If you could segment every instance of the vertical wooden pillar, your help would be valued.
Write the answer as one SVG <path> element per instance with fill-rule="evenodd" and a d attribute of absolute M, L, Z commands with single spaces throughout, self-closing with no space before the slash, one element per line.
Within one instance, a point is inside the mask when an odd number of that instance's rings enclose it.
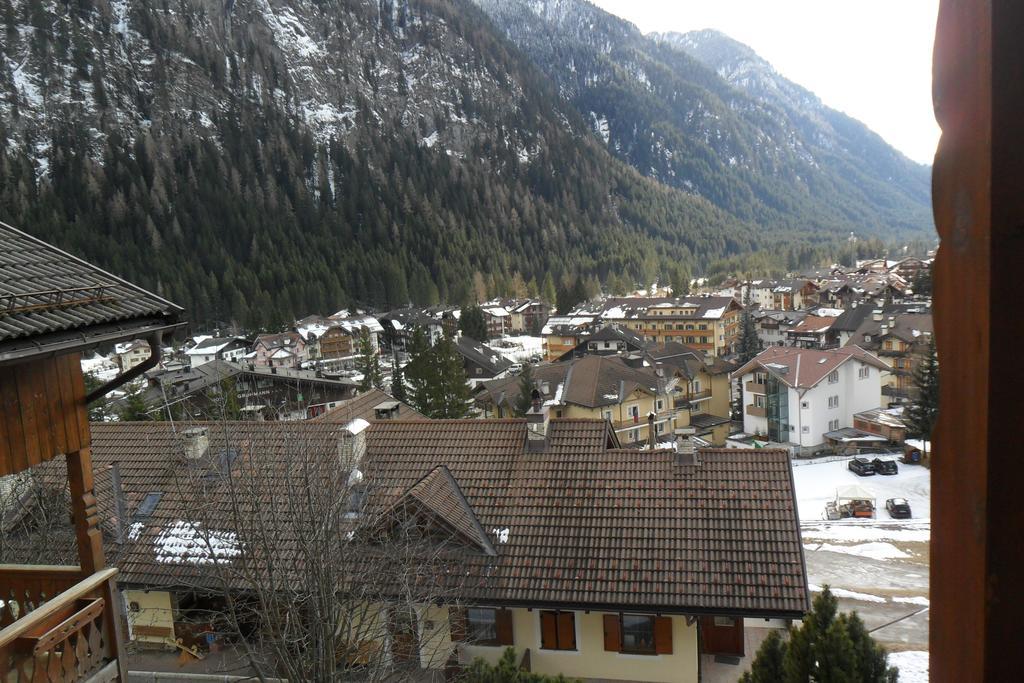
<path fill-rule="evenodd" d="M 93 573 L 105 567 L 105 560 L 102 545 L 102 535 L 99 526 L 97 503 L 93 490 L 93 478 L 90 447 L 85 447 L 66 456 L 73 519 L 78 547 L 80 564 L 84 572 Z"/>
<path fill-rule="evenodd" d="M 1024 412 L 1024 368 L 1018 352 L 1024 336 L 1024 318 L 1019 311 L 1020 276 L 1024 269 L 1024 36 L 1024 4 L 1016 0 L 941 0 L 934 56 L 934 103 L 942 134 L 933 172 L 933 203 L 941 244 L 935 267 L 935 326 L 942 377 L 940 417 L 934 437 L 931 564 L 931 680 L 937 683 L 1018 680 L 1020 667 L 1012 655 L 1020 642 L 1018 616 L 1022 607 L 1024 517 L 1017 493 L 1024 474 L 1019 426 Z"/>

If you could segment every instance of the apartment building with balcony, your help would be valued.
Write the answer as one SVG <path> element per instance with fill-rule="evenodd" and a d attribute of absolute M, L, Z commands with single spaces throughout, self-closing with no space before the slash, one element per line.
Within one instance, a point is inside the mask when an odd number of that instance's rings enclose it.
<path fill-rule="evenodd" d="M 826 442 L 826 433 L 854 426 L 854 414 L 880 407 L 881 400 L 881 377 L 890 368 L 876 356 L 855 346 L 831 350 L 804 349 L 791 347 L 771 347 L 734 372 L 731 377 L 741 383 L 744 432 L 777 443 L 790 445 L 798 454 L 810 454 L 822 449 Z"/>

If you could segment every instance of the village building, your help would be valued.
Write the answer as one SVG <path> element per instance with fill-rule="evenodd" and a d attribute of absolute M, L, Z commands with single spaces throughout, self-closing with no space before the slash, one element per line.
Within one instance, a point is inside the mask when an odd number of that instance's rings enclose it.
<path fill-rule="evenodd" d="M 805 315 L 800 321 L 786 332 L 786 345 L 802 348 L 817 349 L 826 349 L 838 347 L 838 333 L 832 330 L 836 317 L 812 315 Z"/>
<path fill-rule="evenodd" d="M 194 368 L 218 360 L 231 362 L 241 360 L 249 351 L 250 342 L 242 337 L 207 337 L 184 352 L 188 365 Z"/>
<path fill-rule="evenodd" d="M 522 334 L 535 335 L 539 334 L 549 318 L 553 308 L 542 300 L 529 298 L 527 299 L 513 299 L 506 301 L 504 305 L 510 314 L 510 334 Z"/>
<path fill-rule="evenodd" d="M 743 308 L 734 297 L 709 297 L 699 296 L 678 298 L 612 298 L 602 301 L 601 320 L 635 331 L 647 341 L 656 344 L 678 342 L 716 356 L 728 355 L 733 352 L 738 337 L 740 316 Z"/>
<path fill-rule="evenodd" d="M 257 367 L 274 368 L 299 368 L 302 363 L 308 359 L 306 351 L 306 342 L 298 332 L 285 332 L 284 333 L 260 335 L 256 338 L 252 350 L 243 357 Z"/>
<path fill-rule="evenodd" d="M 394 621 L 350 644 L 351 652 L 389 652 L 395 658 L 411 656 L 417 668 L 454 671 L 478 657 L 494 662 L 508 646 L 530 655 L 519 665 L 532 672 L 586 679 L 694 683 L 709 675 L 727 679 L 747 667 L 764 637 L 806 614 L 809 598 L 788 454 L 781 450 L 694 450 L 685 438 L 655 451 L 623 450 L 605 420 L 551 419 L 543 408 L 523 420 L 380 421 L 344 426 L 314 421 L 274 429 L 259 423 L 196 423 L 185 450 L 191 466 L 181 467 L 182 439 L 167 422 L 97 424 L 93 451 L 99 467 L 120 463 L 131 541 L 124 546 L 121 587 L 127 600 L 141 607 L 128 621 L 133 640 L 163 642 L 191 633 L 189 623 L 209 605 L 201 587 L 212 566 L 229 569 L 249 552 L 249 526 L 238 528 L 217 496 L 225 496 L 225 486 L 187 487 L 189 473 L 264 470 L 289 457 L 289 443 L 355 458 L 363 491 L 352 524 L 415 512 L 423 527 L 452 530 L 440 550 L 461 568 L 450 607 L 444 601 L 416 606 L 408 626 Z M 204 510 L 223 510 L 216 519 L 217 545 L 212 551 L 182 532 L 183 520 L 195 520 L 196 496 L 204 496 Z M 113 501 L 106 495 L 98 501 L 102 518 L 113 518 Z M 633 547 L 641 565 L 620 556 L 623 542 Z M 231 592 L 242 597 L 248 588 L 241 582 Z M 588 540 L 566 545 L 565 538 Z"/>
<path fill-rule="evenodd" d="M 888 312 L 883 309 L 874 309 L 860 324 L 847 343 L 873 352 L 889 366 L 889 373 L 883 382 L 882 392 L 888 402 L 894 405 L 910 401 L 917 395 L 913 376 L 914 368 L 929 354 L 929 346 L 933 337 L 933 321 L 930 313 Z"/>
<path fill-rule="evenodd" d="M 550 316 L 541 331 L 543 339 L 544 359 L 548 361 L 556 361 L 575 349 L 591 332 L 599 326 L 598 314 L 585 311 L 576 311 L 564 316 Z"/>
<path fill-rule="evenodd" d="M 823 449 L 827 444 L 826 433 L 853 427 L 854 414 L 880 407 L 881 398 L 881 375 L 890 368 L 877 357 L 855 345 L 832 350 L 817 350 L 788 347 L 770 347 L 733 373 L 733 379 L 741 381 L 744 432 L 771 442 L 790 445 L 798 454 L 807 455 Z"/>
<path fill-rule="evenodd" d="M 123 373 L 143 363 L 152 356 L 152 352 L 147 341 L 140 339 L 136 339 L 131 341 L 116 344 L 114 348 L 114 354 L 118 366 Z"/>
<path fill-rule="evenodd" d="M 350 399 L 310 407 L 311 417 L 319 420 L 336 424 L 348 424 L 354 420 L 422 420 L 428 419 L 408 404 L 395 398 L 382 390 L 373 388 Z"/>
<path fill-rule="evenodd" d="M 149 385 L 143 394 L 143 399 L 154 415 L 164 415 L 166 411 L 198 419 L 211 419 L 215 418 L 265 420 L 299 420 L 311 417 L 310 407 L 352 398 L 356 385 L 352 379 L 328 376 L 324 372 L 276 366 L 264 367 L 245 362 L 240 363 L 216 360 L 197 367 L 148 375 Z"/>

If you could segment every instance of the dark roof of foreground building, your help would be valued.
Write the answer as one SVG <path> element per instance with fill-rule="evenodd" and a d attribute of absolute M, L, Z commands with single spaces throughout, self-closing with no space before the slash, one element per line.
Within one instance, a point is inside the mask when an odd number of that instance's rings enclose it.
<path fill-rule="evenodd" d="M 673 450 L 619 450 L 605 420 L 552 419 L 543 450 L 528 448 L 526 420 L 380 421 L 362 432 L 366 445 L 357 470 L 368 491 L 364 514 L 375 521 L 409 506 L 457 531 L 463 542 L 459 556 L 460 598 L 470 603 L 673 613 L 799 617 L 809 606 L 789 455 L 783 450 L 703 449 L 695 460 L 683 461 Z M 265 423 L 202 423 L 208 439 L 203 458 L 184 468 L 182 436 L 168 423 L 115 423 L 94 425 L 93 451 L 101 516 L 106 522 L 112 514 L 109 468 L 118 461 L 128 516 L 128 539 L 118 560 L 125 583 L 169 587 L 191 584 L 209 563 L 210 549 L 197 546 L 188 533 L 199 505 L 216 525 L 218 561 L 230 564 L 247 547 L 246 528 L 233 528 L 223 486 L 250 471 L 285 473 L 297 451 L 339 452 L 338 444 L 354 437 L 341 426 L 323 422 Z M 286 553 L 293 542 L 294 521 L 265 513 L 275 552 Z M 199 488 L 185 478 L 202 466 Z M 155 504 L 150 493 L 163 492 Z"/>
<path fill-rule="evenodd" d="M 172 329 L 182 324 L 178 320 L 182 308 L 78 258 L 6 224 L 0 222 L 0 364 L 18 359 L 86 348 L 100 344 L 147 336 L 154 332 Z"/>
<path fill-rule="evenodd" d="M 368 421 L 378 419 L 378 410 L 386 410 L 392 413 L 393 419 L 410 420 L 423 420 L 428 419 L 405 402 L 399 401 L 389 394 L 379 389 L 375 388 L 342 402 L 322 415 L 313 419 L 339 424 L 347 424 L 355 419 L 362 419 Z"/>

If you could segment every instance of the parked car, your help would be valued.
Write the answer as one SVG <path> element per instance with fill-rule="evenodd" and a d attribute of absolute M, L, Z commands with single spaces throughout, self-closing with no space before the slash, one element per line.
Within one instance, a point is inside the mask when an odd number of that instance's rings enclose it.
<path fill-rule="evenodd" d="M 849 470 L 860 476 L 870 476 L 875 474 L 875 471 L 872 462 L 866 458 L 856 457 L 849 461 L 848 466 Z"/>
<path fill-rule="evenodd" d="M 876 457 L 871 463 L 875 472 L 882 475 L 894 475 L 898 473 L 898 464 L 893 460 L 884 460 Z"/>
<path fill-rule="evenodd" d="M 886 501 L 886 508 L 891 518 L 898 519 L 907 519 L 911 518 L 911 510 L 907 501 L 902 498 L 893 498 Z"/>
<path fill-rule="evenodd" d="M 523 370 L 523 365 L 520 363 L 514 363 L 508 368 L 507 375 L 511 376 L 520 374 Z"/>

